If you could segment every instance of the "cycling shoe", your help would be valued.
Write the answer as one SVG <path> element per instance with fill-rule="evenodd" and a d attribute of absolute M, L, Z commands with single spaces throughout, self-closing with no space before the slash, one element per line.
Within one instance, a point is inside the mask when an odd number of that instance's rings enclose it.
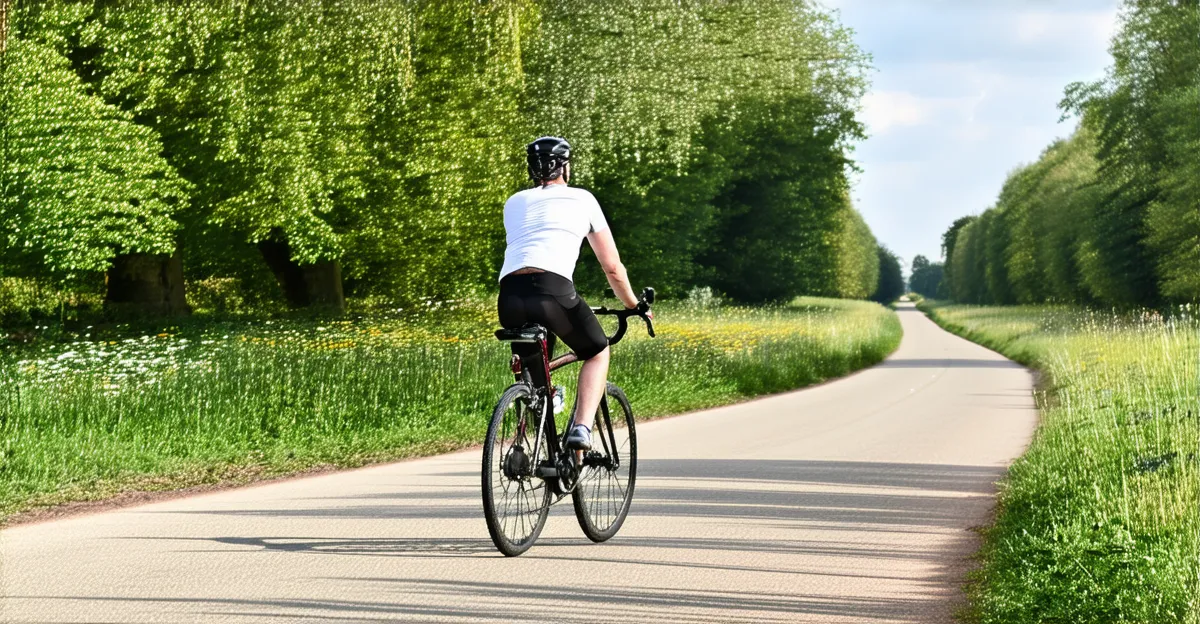
<path fill-rule="evenodd" d="M 566 445 L 569 449 L 580 450 L 589 450 L 593 447 L 589 428 L 583 425 L 577 425 L 572 428 L 566 439 Z"/>

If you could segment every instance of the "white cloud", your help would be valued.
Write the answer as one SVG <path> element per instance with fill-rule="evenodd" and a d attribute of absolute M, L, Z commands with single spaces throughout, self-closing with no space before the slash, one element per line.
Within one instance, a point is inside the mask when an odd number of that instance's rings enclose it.
<path fill-rule="evenodd" d="M 949 119 L 959 122 L 974 120 L 974 111 L 986 95 L 982 92 L 975 96 L 957 97 L 935 97 L 923 96 L 907 91 L 878 90 L 870 92 L 864 97 L 861 117 L 871 133 L 877 135 L 887 134 L 891 129 L 942 123 Z"/>
<path fill-rule="evenodd" d="M 1012 28 L 1019 43 L 1027 45 L 1036 45 L 1068 41 L 1073 42 L 1107 42 L 1117 30 L 1118 10 L 1112 9 L 1103 11 L 1071 12 L 1039 10 L 1017 13 L 1013 21 Z"/>

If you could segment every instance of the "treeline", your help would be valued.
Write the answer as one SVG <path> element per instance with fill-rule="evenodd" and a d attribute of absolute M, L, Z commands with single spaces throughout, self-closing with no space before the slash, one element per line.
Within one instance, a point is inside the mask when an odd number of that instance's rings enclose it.
<path fill-rule="evenodd" d="M 943 284 L 944 268 L 943 263 L 934 263 L 923 255 L 918 255 L 913 258 L 908 285 L 908 290 L 928 298 L 933 298 L 941 296 L 946 297 Z"/>
<path fill-rule="evenodd" d="M 185 286 L 221 280 L 246 298 L 284 299 L 293 306 L 344 305 L 345 294 L 405 304 L 493 287 L 505 244 L 500 210 L 506 195 L 526 185 L 522 146 L 539 134 L 565 135 L 576 147 L 573 183 L 593 190 L 605 208 L 634 281 L 675 293 L 707 285 L 741 301 L 779 300 L 802 294 L 864 298 L 876 291 L 880 267 L 875 239 L 848 199 L 848 147 L 864 132 L 854 113 L 864 89 L 867 59 L 829 12 L 803 0 L 717 2 L 660 0 L 525 0 L 385 2 L 366 0 L 131 0 L 0 0 L 0 77 L 0 275 L 106 288 L 106 302 L 167 311 L 185 311 Z M 599 271 L 580 268 L 581 288 L 600 288 Z"/>
<path fill-rule="evenodd" d="M 1081 117 L 1075 134 L 1048 147 L 1037 162 L 1015 170 L 1006 181 L 995 206 L 976 217 L 966 217 L 954 223 L 942 238 L 949 294 L 957 301 L 976 303 L 1072 302 L 1113 306 L 1156 306 L 1200 299 L 1200 7 L 1197 0 L 1126 0 L 1121 15 L 1121 26 L 1111 45 L 1113 64 L 1104 81 L 1069 85 L 1062 106 L 1066 113 Z"/>

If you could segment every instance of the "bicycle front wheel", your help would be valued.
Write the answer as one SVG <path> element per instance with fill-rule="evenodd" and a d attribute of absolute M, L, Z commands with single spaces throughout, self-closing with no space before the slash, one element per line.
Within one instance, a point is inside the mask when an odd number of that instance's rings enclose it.
<path fill-rule="evenodd" d="M 489 533 L 495 546 L 506 556 L 516 556 L 527 550 L 537 539 L 545 524 L 551 501 L 551 491 L 544 480 L 533 474 L 539 463 L 550 461 L 547 440 L 537 445 L 539 419 L 530 387 L 524 384 L 516 384 L 505 391 L 495 409 L 487 432 L 483 453 L 482 478 L 483 507 Z M 537 457 L 533 456 L 535 446 L 541 446 Z"/>
<path fill-rule="evenodd" d="M 577 519 L 585 535 L 594 542 L 603 542 L 611 538 L 618 532 L 628 513 L 632 499 L 637 472 L 637 442 L 634 418 L 628 399 L 620 388 L 610 383 L 607 386 L 607 401 L 602 403 L 594 421 L 592 450 L 585 455 L 584 465 L 579 482 L 573 493 L 573 501 Z"/>

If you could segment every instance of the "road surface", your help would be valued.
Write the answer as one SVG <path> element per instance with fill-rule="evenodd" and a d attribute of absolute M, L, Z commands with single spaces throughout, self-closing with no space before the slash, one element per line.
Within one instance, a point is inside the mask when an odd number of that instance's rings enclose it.
<path fill-rule="evenodd" d="M 996 481 L 1026 446 L 1036 422 L 1031 373 L 1001 356 L 941 330 L 908 304 L 898 309 L 905 335 L 899 351 L 879 366 L 816 388 L 639 425 L 640 473 L 631 514 L 617 538 L 598 546 L 583 538 L 567 501 L 555 508 L 537 546 L 517 559 L 503 558 L 491 546 L 480 508 L 479 450 L 221 492 L 4 530 L 0 536 L 0 622 L 341 622 L 482 620 L 692 622 L 949 622 L 962 601 L 962 584 L 980 540 L 972 529 L 990 521 Z"/>

